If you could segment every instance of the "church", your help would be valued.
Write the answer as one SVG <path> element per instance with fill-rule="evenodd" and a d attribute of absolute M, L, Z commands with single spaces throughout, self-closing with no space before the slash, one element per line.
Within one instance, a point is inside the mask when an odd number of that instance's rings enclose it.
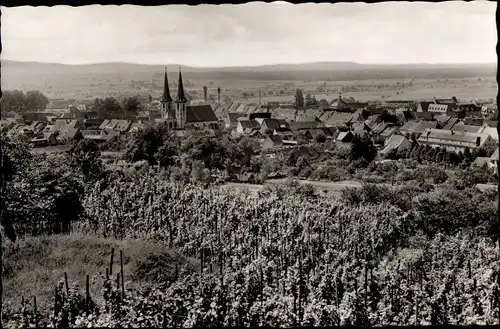
<path fill-rule="evenodd" d="M 219 125 L 219 121 L 216 116 L 211 106 L 207 104 L 203 105 L 190 105 L 188 100 L 186 99 L 182 80 L 182 75 L 179 67 L 179 75 L 177 95 L 176 100 L 173 100 L 170 94 L 166 67 L 165 69 L 164 78 L 164 89 L 161 102 L 162 121 L 166 122 L 170 128 L 175 130 L 196 129 L 208 128 L 209 129 L 218 129 Z"/>

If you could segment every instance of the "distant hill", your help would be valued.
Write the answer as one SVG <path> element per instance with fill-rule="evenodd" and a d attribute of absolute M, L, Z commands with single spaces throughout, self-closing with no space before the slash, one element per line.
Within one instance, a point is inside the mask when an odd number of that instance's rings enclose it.
<path fill-rule="evenodd" d="M 225 90 L 225 95 L 235 98 L 242 97 L 244 91 L 258 93 L 255 88 L 270 85 L 270 91 L 283 94 L 284 87 L 278 87 L 283 82 L 296 82 L 298 87 L 311 83 L 362 81 L 377 80 L 382 84 L 384 79 L 401 80 L 416 79 L 456 79 L 471 78 L 480 81 L 482 77 L 496 77 L 496 64 L 434 65 L 430 64 L 388 65 L 369 65 L 350 62 L 317 62 L 313 63 L 233 67 L 194 67 L 167 63 L 171 88 L 175 88 L 179 65 L 183 70 L 185 87 L 194 92 L 202 93 L 201 88 L 205 85 L 212 89 L 219 87 Z M 3 90 L 38 90 L 53 98 L 66 98 L 89 99 L 111 95 L 119 97 L 134 94 L 159 96 L 162 89 L 164 65 L 148 65 L 129 63 L 106 63 L 83 65 L 69 65 L 50 63 L 24 62 L 1 60 L 1 81 Z M 467 88 L 455 82 L 450 85 L 459 88 Z M 291 99 L 293 95 L 285 96 Z"/>
<path fill-rule="evenodd" d="M 317 71 L 323 72 L 328 71 L 368 71 L 378 70 L 385 71 L 400 71 L 421 69 L 424 70 L 466 70 L 464 71 L 474 70 L 496 72 L 496 64 L 387 64 L 362 64 L 351 62 L 315 62 L 313 63 L 264 65 L 257 66 L 221 67 L 197 67 L 175 64 L 166 64 L 170 72 L 176 72 L 179 66 L 185 72 L 199 73 L 206 72 L 232 72 L 236 73 L 251 72 L 301 72 L 308 71 L 312 72 Z M 26 62 L 22 62 L 6 60 L 1 60 L 2 70 L 15 70 L 19 73 L 27 73 L 32 74 L 41 73 L 64 74 L 113 73 L 122 72 L 154 73 L 163 72 L 164 65 L 152 65 L 129 63 L 105 63 L 78 65 L 68 65 L 52 63 Z"/>

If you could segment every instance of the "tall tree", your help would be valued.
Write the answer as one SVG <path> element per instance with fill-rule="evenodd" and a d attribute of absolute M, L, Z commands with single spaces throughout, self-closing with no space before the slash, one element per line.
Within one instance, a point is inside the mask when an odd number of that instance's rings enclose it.
<path fill-rule="evenodd" d="M 296 90 L 295 99 L 295 107 L 298 109 L 303 108 L 305 103 L 305 102 L 302 90 L 298 89 Z"/>

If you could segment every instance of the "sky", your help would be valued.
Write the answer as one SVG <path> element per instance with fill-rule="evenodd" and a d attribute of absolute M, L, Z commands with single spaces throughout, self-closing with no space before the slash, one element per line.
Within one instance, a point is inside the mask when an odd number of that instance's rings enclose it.
<path fill-rule="evenodd" d="M 173 5 L 153 7 L 96 5 L 81 7 L 60 6 L 50 7 L 2 7 L 1 37 L 3 50 L 1 59 L 71 64 L 81 64 L 111 62 L 126 62 L 146 64 L 178 64 L 203 67 L 240 66 L 328 61 L 344 61 L 368 64 L 445 63 L 497 63 L 496 49 L 497 35 L 495 19 L 496 2 L 482 1 L 467 2 L 451 1 L 438 3 L 414 2 L 311 4 L 270 3 L 254 2 L 238 5 Z"/>

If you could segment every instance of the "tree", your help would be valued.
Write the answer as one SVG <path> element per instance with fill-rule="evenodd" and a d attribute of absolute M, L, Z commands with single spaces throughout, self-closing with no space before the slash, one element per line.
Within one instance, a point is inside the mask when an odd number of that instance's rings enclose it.
<path fill-rule="evenodd" d="M 69 152 L 71 159 L 71 163 L 73 167 L 78 169 L 82 172 L 84 176 L 86 181 L 96 181 L 101 178 L 104 171 L 103 164 L 101 158 L 101 152 L 98 145 L 95 141 L 86 139 L 82 139 L 73 144 Z"/>
<path fill-rule="evenodd" d="M 25 96 L 23 92 L 19 90 L 15 90 L 11 91 L 5 90 L 7 91 L 3 91 L 0 103 L 2 108 L 2 112 L 7 113 L 5 112 L 13 111 L 17 113 L 21 113 L 26 111 L 26 100 Z"/>
<path fill-rule="evenodd" d="M 122 107 L 125 111 L 130 111 L 137 112 L 141 110 L 142 106 L 137 97 L 135 95 L 134 97 L 130 97 L 123 100 Z"/>
<path fill-rule="evenodd" d="M 3 91 L 2 98 L 0 103 L 2 107 L 2 111 L 6 112 L 13 111 L 17 113 L 21 113 L 29 111 L 45 110 L 49 102 L 48 98 L 44 94 L 39 91 L 35 90 L 29 91 L 25 94 L 19 90 L 15 90 L 11 91 Z"/>
<path fill-rule="evenodd" d="M 29 111 L 45 110 L 49 102 L 48 98 L 43 94 L 39 91 L 34 90 L 26 92 L 26 98 L 25 96 L 26 102 L 26 109 Z"/>
<path fill-rule="evenodd" d="M 298 109 L 303 108 L 305 103 L 305 102 L 302 90 L 298 89 L 296 90 L 295 99 L 295 107 Z"/>
<path fill-rule="evenodd" d="M 369 137 L 361 137 L 361 138 L 357 135 L 355 135 L 352 141 L 350 152 L 350 156 L 351 160 L 358 160 L 363 159 L 369 163 L 373 161 L 377 155 L 377 151 L 372 141 Z"/>

